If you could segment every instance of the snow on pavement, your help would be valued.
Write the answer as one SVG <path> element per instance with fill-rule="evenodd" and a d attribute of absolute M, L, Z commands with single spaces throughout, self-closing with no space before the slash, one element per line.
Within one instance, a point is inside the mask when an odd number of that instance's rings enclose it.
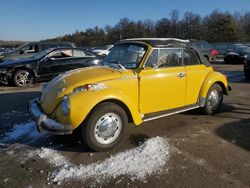
<path fill-rule="evenodd" d="M 142 180 L 146 180 L 148 176 L 159 173 L 164 169 L 164 172 L 168 170 L 167 165 L 170 155 L 170 145 L 167 139 L 162 137 L 155 137 L 146 141 L 139 146 L 116 154 L 102 161 L 98 161 L 94 163 L 85 165 L 77 165 L 70 162 L 70 158 L 68 158 L 58 151 L 56 147 L 52 148 L 44 147 L 37 149 L 25 148 L 25 155 L 30 156 L 27 158 L 34 157 L 44 159 L 52 166 L 54 170 L 48 177 L 50 181 L 59 183 L 64 181 L 68 181 L 72 179 L 83 181 L 94 179 L 98 182 L 106 181 L 121 176 L 127 176 L 132 179 Z M 5 144 L 20 143 L 39 143 L 44 139 L 48 140 L 48 135 L 39 133 L 37 130 L 34 122 L 28 122 L 26 123 L 16 124 L 9 132 L 5 133 L 4 138 L 0 142 Z"/>
<path fill-rule="evenodd" d="M 72 165 L 69 161 L 69 159 L 68 159 L 55 150 L 50 148 L 42 148 L 36 151 L 36 152 L 39 157 L 44 159 L 48 160 L 48 162 L 52 165 L 56 167 L 62 167 L 66 168 L 70 165 Z"/>
<path fill-rule="evenodd" d="M 3 138 L 2 142 L 6 143 L 10 143 L 14 141 L 20 140 L 24 141 L 28 143 L 32 143 L 37 141 L 40 139 L 45 137 L 45 134 L 43 134 L 39 133 L 36 129 L 35 123 L 33 122 L 29 122 L 27 123 L 22 123 L 14 125 L 13 129 L 9 132 L 6 133 L 4 138 Z"/>
<path fill-rule="evenodd" d="M 41 159 L 42 158 L 48 159 L 48 161 L 56 166 L 60 166 L 57 164 L 63 164 L 59 169 L 54 171 L 50 177 L 53 182 L 59 182 L 66 181 L 70 179 L 77 179 L 83 181 L 88 179 L 95 178 L 99 182 L 105 180 L 112 179 L 123 175 L 128 176 L 134 179 L 143 180 L 149 176 L 161 171 L 167 162 L 169 158 L 169 152 L 170 148 L 169 144 L 166 139 L 160 137 L 156 137 L 148 140 L 144 143 L 138 147 L 117 154 L 106 159 L 106 160 L 87 165 L 70 165 L 66 159 L 65 164 L 59 156 L 57 161 L 56 159 L 51 160 L 52 157 L 55 156 L 55 151 L 49 153 L 49 151 L 41 151 L 46 153 L 46 155 L 40 155 Z"/>

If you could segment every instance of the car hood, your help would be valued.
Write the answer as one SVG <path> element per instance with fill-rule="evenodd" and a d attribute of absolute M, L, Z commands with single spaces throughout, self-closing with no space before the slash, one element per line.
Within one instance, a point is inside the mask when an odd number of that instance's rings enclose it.
<path fill-rule="evenodd" d="M 4 56 L 1 58 L 1 62 L 10 61 L 14 61 L 19 60 L 26 59 L 30 58 L 36 54 L 34 53 L 30 54 L 20 54 L 22 55 L 18 54 L 9 54 L 5 56 Z"/>
<path fill-rule="evenodd" d="M 41 103 L 42 108 L 45 113 L 50 114 L 53 112 L 60 102 L 64 96 L 69 94 L 72 93 L 75 88 L 86 85 L 87 84 L 91 84 L 106 81 L 106 80 L 117 79 L 121 78 L 122 74 L 120 71 L 107 67 L 98 67 L 94 67 L 81 68 L 67 72 L 56 77 L 47 84 L 43 86 L 42 90 Z"/>
<path fill-rule="evenodd" d="M 20 64 L 33 62 L 35 59 L 29 58 L 25 59 L 20 59 L 12 61 L 8 61 L 0 62 L 0 67 L 12 66 L 15 65 Z"/>

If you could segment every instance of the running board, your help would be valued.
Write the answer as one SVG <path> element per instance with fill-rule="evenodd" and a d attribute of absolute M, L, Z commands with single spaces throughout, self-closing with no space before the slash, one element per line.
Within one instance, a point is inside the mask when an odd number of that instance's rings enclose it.
<path fill-rule="evenodd" d="M 162 113 L 159 115 L 147 118 L 146 118 L 142 121 L 145 122 L 157 119 L 164 117 L 170 116 L 176 114 L 184 112 L 195 109 L 200 108 L 200 106 L 196 104 L 197 105 L 194 105 L 182 108 L 176 109 L 174 112 L 172 109 L 170 113 L 169 111 L 171 110 L 167 111 L 169 112 L 167 113 L 162 114 Z"/>

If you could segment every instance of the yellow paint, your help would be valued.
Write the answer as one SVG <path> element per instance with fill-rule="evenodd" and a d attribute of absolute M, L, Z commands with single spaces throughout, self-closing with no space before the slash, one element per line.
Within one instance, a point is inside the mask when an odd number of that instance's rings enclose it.
<path fill-rule="evenodd" d="M 143 70 L 139 73 L 140 81 L 139 88 L 140 86 L 140 108 L 141 112 L 145 114 L 155 112 L 171 109 L 179 107 L 184 106 L 185 99 L 186 81 L 185 77 L 181 78 L 177 77 L 177 73 L 185 73 L 185 66 L 181 67 L 166 68 L 156 69 L 147 69 Z"/>
<path fill-rule="evenodd" d="M 224 88 L 228 88 L 228 82 L 225 76 L 225 75 L 222 74 L 218 72 L 214 71 L 212 72 L 210 72 L 206 77 L 205 81 L 204 81 L 200 90 L 199 96 L 205 98 L 206 98 L 209 88 L 215 83 L 219 83 L 220 85 L 226 87 Z"/>
<path fill-rule="evenodd" d="M 206 66 L 202 64 L 200 65 L 196 65 L 186 66 L 186 83 L 187 81 L 186 88 L 185 105 L 190 105 L 196 103 L 199 96 L 200 89 L 209 72 L 213 71 L 211 67 L 206 67 Z"/>

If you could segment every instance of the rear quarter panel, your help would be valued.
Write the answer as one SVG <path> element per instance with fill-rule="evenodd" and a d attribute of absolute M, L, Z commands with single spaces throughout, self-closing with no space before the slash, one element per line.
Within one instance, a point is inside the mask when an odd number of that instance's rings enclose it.
<path fill-rule="evenodd" d="M 224 94 L 227 94 L 225 93 L 228 87 L 228 82 L 226 76 L 221 73 L 216 71 L 213 71 L 209 73 L 203 83 L 200 91 L 200 95 L 199 96 L 203 98 L 206 98 L 208 92 L 211 86 L 216 83 L 220 85 L 223 89 L 224 90 Z"/>

